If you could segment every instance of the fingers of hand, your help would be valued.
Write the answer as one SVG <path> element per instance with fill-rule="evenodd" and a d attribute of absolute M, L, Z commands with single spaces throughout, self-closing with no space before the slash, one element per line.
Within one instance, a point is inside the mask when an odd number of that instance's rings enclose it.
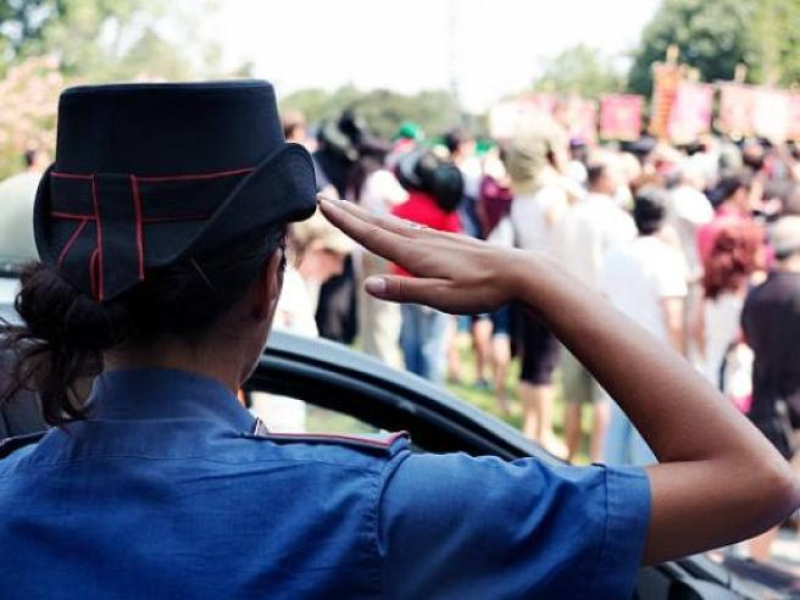
<path fill-rule="evenodd" d="M 433 233 L 433 231 L 423 226 L 418 225 L 390 215 L 378 215 L 370 213 L 350 202 L 339 203 L 339 208 L 353 216 L 363 221 L 405 237 L 417 237 L 418 234 L 424 232 L 422 235 Z"/>
<path fill-rule="evenodd" d="M 418 278 L 395 276 L 370 277 L 365 284 L 367 292 L 380 299 L 396 302 L 423 304 L 444 312 L 455 314 L 473 314 L 492 310 L 503 303 L 504 299 L 486 290 L 464 289 L 457 286 L 445 279 L 433 278 Z"/>
<path fill-rule="evenodd" d="M 417 303 L 440 307 L 439 301 L 446 300 L 442 295 L 442 291 L 447 284 L 446 280 L 431 278 L 418 278 L 398 276 L 369 277 L 365 283 L 365 291 L 378 298 L 395 302 Z"/>
<path fill-rule="evenodd" d="M 356 214 L 344 209 L 341 203 L 320 199 L 320 206 L 323 213 L 330 222 L 356 241 L 372 252 L 408 268 L 409 250 L 408 240 L 399 235 L 361 218 Z"/>

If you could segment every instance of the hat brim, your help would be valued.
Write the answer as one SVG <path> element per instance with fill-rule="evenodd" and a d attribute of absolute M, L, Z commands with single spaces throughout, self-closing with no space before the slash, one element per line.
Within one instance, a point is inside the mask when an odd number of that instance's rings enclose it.
<path fill-rule="evenodd" d="M 47 264 L 59 267 L 65 278 L 76 287 L 100 300 L 109 300 L 119 296 L 144 279 L 146 271 L 172 264 L 187 256 L 202 255 L 219 250 L 226 244 L 259 229 L 268 230 L 310 217 L 316 209 L 316 191 L 313 162 L 305 148 L 295 144 L 287 144 L 254 167 L 226 172 L 150 177 L 127 174 L 59 174 L 52 165 L 42 178 L 37 191 L 34 213 L 34 232 L 40 259 Z M 94 205 L 94 212 L 82 220 L 65 221 L 54 216 L 53 187 L 66 184 L 73 185 L 78 194 L 88 194 Z M 190 216 L 169 213 L 173 206 L 198 207 Z M 137 202 L 146 206 L 137 210 L 121 209 Z M 160 217 L 147 217 L 147 211 L 160 211 Z M 127 192 L 128 181 L 134 182 L 132 192 Z"/>

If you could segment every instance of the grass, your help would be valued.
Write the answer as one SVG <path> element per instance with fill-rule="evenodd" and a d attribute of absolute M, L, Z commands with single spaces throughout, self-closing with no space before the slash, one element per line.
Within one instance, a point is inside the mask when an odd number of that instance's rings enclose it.
<path fill-rule="evenodd" d="M 465 344 L 461 344 L 460 355 L 461 383 L 448 383 L 448 389 L 462 399 L 482 410 L 508 423 L 518 429 L 522 429 L 522 408 L 519 398 L 518 387 L 520 367 L 518 360 L 513 360 L 508 371 L 507 386 L 510 414 L 504 414 L 496 401 L 493 386 L 486 389 L 479 388 L 475 383 L 475 376 L 476 370 L 473 351 Z M 585 406 L 583 411 L 581 427 L 583 432 L 582 445 L 575 462 L 579 464 L 588 464 L 588 437 L 591 429 L 592 413 L 592 406 Z M 554 432 L 563 439 L 564 431 L 564 410 L 565 404 L 559 382 L 559 373 L 556 371 L 556 395 L 554 409 Z"/>

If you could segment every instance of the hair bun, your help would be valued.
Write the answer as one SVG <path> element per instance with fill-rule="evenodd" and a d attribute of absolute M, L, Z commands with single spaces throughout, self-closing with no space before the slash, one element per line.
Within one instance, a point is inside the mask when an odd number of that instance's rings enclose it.
<path fill-rule="evenodd" d="M 21 278 L 22 288 L 15 302 L 16 311 L 27 325 L 31 336 L 51 344 L 53 349 L 102 351 L 115 345 L 122 337 L 125 320 L 117 307 L 102 305 L 77 290 L 52 269 L 38 263 L 23 272 Z"/>

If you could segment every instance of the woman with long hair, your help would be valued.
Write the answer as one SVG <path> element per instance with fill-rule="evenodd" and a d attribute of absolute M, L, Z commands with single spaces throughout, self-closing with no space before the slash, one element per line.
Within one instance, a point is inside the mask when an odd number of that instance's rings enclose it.
<path fill-rule="evenodd" d="M 723 366 L 728 349 L 740 338 L 740 323 L 741 313 L 753 274 L 764 266 L 764 237 L 762 229 L 754 223 L 742 220 L 730 222 L 721 227 L 715 236 L 709 252 L 703 262 L 703 301 L 699 308 L 695 327 L 696 347 L 700 350 L 703 361 L 703 373 L 712 384 L 720 389 Z"/>

